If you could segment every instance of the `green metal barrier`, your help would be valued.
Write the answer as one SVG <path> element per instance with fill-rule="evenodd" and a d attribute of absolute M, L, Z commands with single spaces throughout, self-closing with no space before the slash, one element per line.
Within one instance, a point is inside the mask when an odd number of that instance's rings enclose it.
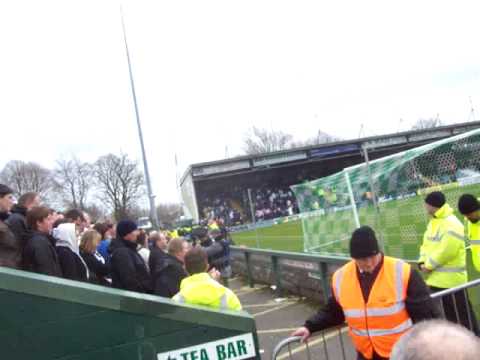
<path fill-rule="evenodd" d="M 113 289 L 15 270 L 0 267 L 0 358 L 7 360 L 98 360 L 223 360 L 260 359 L 254 319 L 245 312 L 217 311 L 195 306 L 179 305 L 168 299 Z"/>
<path fill-rule="evenodd" d="M 283 293 L 281 271 L 282 266 L 279 260 L 292 260 L 309 262 L 318 264 L 319 271 L 318 276 L 321 282 L 324 301 L 328 301 L 328 296 L 330 292 L 330 280 L 328 272 L 328 264 L 332 265 L 341 266 L 351 259 L 347 257 L 337 256 L 326 256 L 292 252 L 267 250 L 261 249 L 235 246 L 231 246 L 232 253 L 241 253 L 243 254 L 246 267 L 246 274 L 248 283 L 250 287 L 253 287 L 255 282 L 252 273 L 251 255 L 260 255 L 270 259 L 277 295 L 282 297 Z"/>

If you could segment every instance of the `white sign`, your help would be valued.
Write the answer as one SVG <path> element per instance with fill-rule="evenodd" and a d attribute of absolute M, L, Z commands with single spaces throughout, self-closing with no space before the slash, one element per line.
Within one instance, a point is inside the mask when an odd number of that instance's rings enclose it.
<path fill-rule="evenodd" d="M 232 171 L 237 170 L 246 169 L 250 168 L 250 162 L 247 160 L 244 161 L 230 162 L 222 164 L 206 166 L 201 167 L 197 168 L 194 168 L 192 172 L 194 176 L 210 175 L 213 174 Z"/>
<path fill-rule="evenodd" d="M 241 335 L 223 339 L 193 346 L 162 353 L 157 355 L 157 360 L 239 360 L 256 357 L 255 347 L 252 333 L 248 333 Z"/>
<path fill-rule="evenodd" d="M 303 151 L 301 152 L 291 153 L 279 154 L 281 155 L 268 156 L 260 157 L 253 160 L 254 166 L 272 165 L 275 164 L 286 162 L 306 159 L 307 157 L 307 153 Z"/>
<path fill-rule="evenodd" d="M 307 262 L 292 260 L 282 260 L 281 263 L 287 266 L 303 269 L 310 270 L 317 270 L 319 269 L 319 265 L 315 263 Z"/>
<path fill-rule="evenodd" d="M 457 179 L 460 186 L 465 186 L 480 183 L 480 175 L 474 175 L 476 176 L 471 176 Z"/>

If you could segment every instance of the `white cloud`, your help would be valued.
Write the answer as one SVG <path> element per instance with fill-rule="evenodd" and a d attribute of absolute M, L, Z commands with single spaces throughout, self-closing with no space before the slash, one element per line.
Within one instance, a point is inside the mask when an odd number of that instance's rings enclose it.
<path fill-rule="evenodd" d="M 150 1 L 124 1 L 124 10 L 140 112 L 154 188 L 158 201 L 176 201 L 174 156 L 177 152 L 181 172 L 191 163 L 223 158 L 226 145 L 231 156 L 240 153 L 244 131 L 251 126 L 270 127 L 292 133 L 298 138 L 307 138 L 320 129 L 346 138 L 357 137 L 362 123 L 370 133 L 384 133 L 411 126 L 418 118 L 437 116 L 449 123 L 469 120 L 469 95 L 477 108 L 480 103 L 480 50 L 476 44 L 476 19 L 480 5 L 474 2 L 407 1 L 393 4 L 385 1 L 338 1 L 334 2 L 253 0 L 237 2 L 220 0 Z M 92 161 L 102 154 L 123 151 L 140 160 L 140 154 L 119 15 L 119 3 L 115 1 L 17 1 L 1 7 L 2 55 L 0 62 L 0 119 L 10 135 L 2 137 L 1 167 L 10 159 L 34 160 L 51 167 L 58 158 L 75 152 L 84 161 Z"/>

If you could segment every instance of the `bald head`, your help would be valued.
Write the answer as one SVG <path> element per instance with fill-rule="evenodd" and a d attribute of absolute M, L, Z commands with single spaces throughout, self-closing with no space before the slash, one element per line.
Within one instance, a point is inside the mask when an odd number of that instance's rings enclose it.
<path fill-rule="evenodd" d="M 466 360 L 478 358 L 480 351 L 480 340 L 471 332 L 462 326 L 442 320 L 431 320 L 418 323 L 409 332 L 402 336 L 393 348 L 390 360 Z"/>

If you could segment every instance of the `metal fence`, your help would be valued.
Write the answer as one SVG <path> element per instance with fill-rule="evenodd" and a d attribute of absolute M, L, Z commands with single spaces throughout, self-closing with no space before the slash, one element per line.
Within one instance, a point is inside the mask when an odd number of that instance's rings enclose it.
<path fill-rule="evenodd" d="M 344 338 L 347 327 L 344 325 L 339 327 L 325 330 L 320 333 L 303 344 L 301 344 L 301 337 L 289 337 L 279 342 L 275 347 L 272 353 L 272 360 L 299 359 L 340 359 L 345 360 L 356 359 L 356 353 L 349 339 Z M 464 326 L 479 336 L 477 317 L 470 303 L 469 298 L 468 290 L 473 288 L 480 287 L 480 278 L 457 287 L 437 292 L 431 295 L 432 299 L 436 300 L 439 307 L 444 318 L 450 321 L 460 324 Z"/>

